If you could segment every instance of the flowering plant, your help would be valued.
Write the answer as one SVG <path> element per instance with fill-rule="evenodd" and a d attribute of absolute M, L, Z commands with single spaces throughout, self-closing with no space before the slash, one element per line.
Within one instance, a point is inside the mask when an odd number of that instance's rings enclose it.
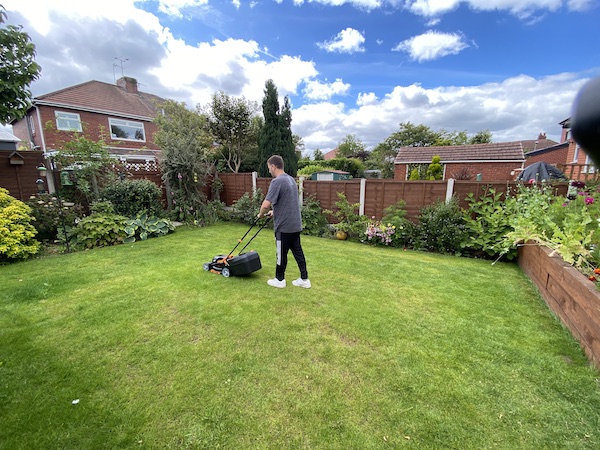
<path fill-rule="evenodd" d="M 390 224 L 384 225 L 382 222 L 374 220 L 374 216 L 367 226 L 365 233 L 367 240 L 374 244 L 378 244 L 389 245 L 392 243 L 392 238 L 396 231 L 396 227 Z"/>

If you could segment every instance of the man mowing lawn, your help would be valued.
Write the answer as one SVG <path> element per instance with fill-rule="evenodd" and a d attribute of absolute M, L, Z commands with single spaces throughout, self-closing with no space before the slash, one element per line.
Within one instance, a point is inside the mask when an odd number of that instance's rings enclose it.
<path fill-rule="evenodd" d="M 302 224 L 297 186 L 294 178 L 285 173 L 283 159 L 277 155 L 273 155 L 268 159 L 267 164 L 269 172 L 273 178 L 270 184 L 266 197 L 261 206 L 258 217 L 263 217 L 268 214 L 273 216 L 273 220 L 276 240 L 277 258 L 275 278 L 269 279 L 267 283 L 271 286 L 279 288 L 286 288 L 285 272 L 287 267 L 287 256 L 290 249 L 300 269 L 300 278 L 292 282 L 293 285 L 309 289 L 311 285 L 308 275 L 306 262 L 300 239 Z"/>

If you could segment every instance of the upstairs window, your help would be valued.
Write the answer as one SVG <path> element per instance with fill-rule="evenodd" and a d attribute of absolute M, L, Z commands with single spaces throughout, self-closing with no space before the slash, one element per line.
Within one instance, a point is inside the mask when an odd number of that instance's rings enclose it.
<path fill-rule="evenodd" d="M 126 120 L 109 118 L 109 124 L 112 139 L 128 140 L 133 141 L 145 142 L 144 123 L 128 121 Z"/>
<path fill-rule="evenodd" d="M 70 113 L 58 111 L 55 111 L 56 123 L 58 130 L 69 131 L 73 131 L 82 132 L 81 120 L 79 114 L 75 113 Z"/>

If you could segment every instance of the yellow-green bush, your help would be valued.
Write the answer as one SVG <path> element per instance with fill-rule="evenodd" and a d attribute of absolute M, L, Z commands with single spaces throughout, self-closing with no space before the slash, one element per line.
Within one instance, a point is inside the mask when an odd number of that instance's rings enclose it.
<path fill-rule="evenodd" d="M 31 208 L 24 203 L 9 195 L 9 191 L 0 187 L 0 262 L 12 261 L 21 259 L 25 259 L 37 253 L 40 247 L 40 243 L 34 239 L 37 233 L 36 228 L 30 223 L 34 219 L 31 214 Z"/>

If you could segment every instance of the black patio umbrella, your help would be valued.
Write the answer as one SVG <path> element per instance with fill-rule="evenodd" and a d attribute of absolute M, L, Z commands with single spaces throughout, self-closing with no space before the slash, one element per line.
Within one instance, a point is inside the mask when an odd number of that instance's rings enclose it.
<path fill-rule="evenodd" d="M 518 175 L 517 180 L 526 182 L 531 180 L 540 181 L 568 181 L 568 179 L 562 171 L 553 165 L 543 162 L 536 162 L 524 168 L 522 172 Z"/>

